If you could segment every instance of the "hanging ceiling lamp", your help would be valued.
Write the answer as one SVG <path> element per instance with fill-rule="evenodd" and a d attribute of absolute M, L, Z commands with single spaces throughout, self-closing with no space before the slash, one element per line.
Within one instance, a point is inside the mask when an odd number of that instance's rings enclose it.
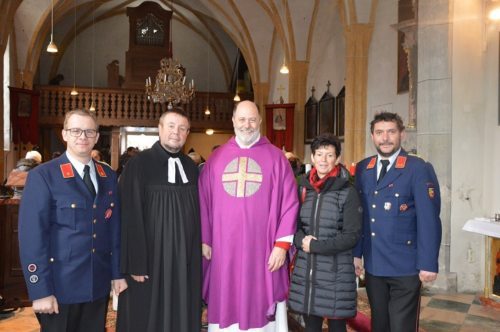
<path fill-rule="evenodd" d="M 289 70 L 286 64 L 286 60 L 284 56 L 283 63 L 283 64 L 280 69 L 280 73 L 283 74 L 288 74 L 289 72 Z"/>
<path fill-rule="evenodd" d="M 208 40 L 207 51 L 207 80 L 208 84 L 207 85 L 208 89 L 207 94 L 207 103 L 206 108 L 204 112 L 205 115 L 209 116 L 211 113 L 209 106 L 210 98 L 209 100 L 210 94 L 210 40 Z"/>
<path fill-rule="evenodd" d="M 47 52 L 52 53 L 57 53 L 58 51 L 58 50 L 57 46 L 53 40 L 54 28 L 54 1 L 52 0 L 51 3 L 52 3 L 51 12 L 51 35 L 50 42 L 47 47 Z"/>
<path fill-rule="evenodd" d="M 92 3 L 93 8 L 92 11 L 92 43 L 91 70 L 91 104 L 89 110 L 89 111 L 93 112 L 97 112 L 96 111 L 94 100 L 94 68 L 95 48 L 95 11 L 94 0 Z"/>
<path fill-rule="evenodd" d="M 240 56 L 239 49 L 237 51 L 236 68 L 236 82 L 235 86 L 236 86 L 235 90 L 235 95 L 233 99 L 236 102 L 240 102 L 241 100 L 241 99 L 238 93 L 238 89 L 239 73 L 239 60 Z"/>
<path fill-rule="evenodd" d="M 74 0 L 74 47 L 73 52 L 74 52 L 73 56 L 74 60 L 73 67 L 73 88 L 70 93 L 71 96 L 74 96 L 78 95 L 78 91 L 76 89 L 76 40 L 76 0 Z"/>

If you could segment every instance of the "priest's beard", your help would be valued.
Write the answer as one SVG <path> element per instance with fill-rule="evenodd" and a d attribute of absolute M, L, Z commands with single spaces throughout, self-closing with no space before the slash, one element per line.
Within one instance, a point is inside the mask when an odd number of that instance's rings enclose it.
<path fill-rule="evenodd" d="M 259 128 L 253 129 L 254 128 L 242 129 L 234 128 L 234 131 L 237 138 L 239 142 L 245 146 L 248 146 L 252 144 L 259 138 L 260 134 Z"/>

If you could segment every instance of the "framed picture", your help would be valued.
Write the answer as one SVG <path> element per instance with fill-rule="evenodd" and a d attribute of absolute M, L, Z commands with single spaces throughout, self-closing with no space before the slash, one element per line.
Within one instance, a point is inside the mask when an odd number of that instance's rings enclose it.
<path fill-rule="evenodd" d="M 335 116 L 334 112 L 335 104 L 335 97 L 330 93 L 329 88 L 323 95 L 319 102 L 319 130 L 318 134 L 327 133 L 327 132 L 331 133 L 335 133 Z"/>
<path fill-rule="evenodd" d="M 18 102 L 17 113 L 18 117 L 28 117 L 31 115 L 32 109 L 32 95 L 27 93 L 23 93 L 21 92 L 19 93 L 18 94 Z"/>
<path fill-rule="evenodd" d="M 277 108 L 273 109 L 273 130 L 286 130 L 286 109 L 282 108 Z"/>
<path fill-rule="evenodd" d="M 313 139 L 317 136 L 318 132 L 318 102 L 313 94 L 308 100 L 305 105 L 304 115 L 305 119 L 304 130 L 304 142 L 307 144 L 311 143 Z"/>

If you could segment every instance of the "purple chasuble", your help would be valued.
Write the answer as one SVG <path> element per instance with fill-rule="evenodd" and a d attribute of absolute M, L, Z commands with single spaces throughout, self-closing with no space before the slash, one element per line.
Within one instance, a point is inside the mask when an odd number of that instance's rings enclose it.
<path fill-rule="evenodd" d="M 202 170 L 199 181 L 200 204 L 202 228 L 202 242 L 212 247 L 212 257 L 210 261 L 204 260 L 203 298 L 208 304 L 208 322 L 225 328 L 238 322 L 240 330 L 262 327 L 274 319 L 276 303 L 286 300 L 289 286 L 288 263 L 284 264 L 279 270 L 272 273 L 268 270 L 268 260 L 277 239 L 294 234 L 296 230 L 296 219 L 299 205 L 296 183 L 290 166 L 282 151 L 271 144 L 264 136 L 248 150 L 240 148 L 233 137 L 225 144 L 214 151 Z"/>

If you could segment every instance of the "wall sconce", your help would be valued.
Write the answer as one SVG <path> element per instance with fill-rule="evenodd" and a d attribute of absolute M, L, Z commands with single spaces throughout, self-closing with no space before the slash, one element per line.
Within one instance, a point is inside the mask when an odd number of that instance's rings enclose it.
<path fill-rule="evenodd" d="M 214 134 L 214 130 L 212 129 L 208 129 L 204 132 L 208 135 L 209 135 L 209 136 Z"/>
<path fill-rule="evenodd" d="M 54 9 L 54 5 L 53 0 L 52 0 L 51 15 L 51 35 L 50 42 L 47 47 L 47 52 L 52 53 L 57 53 L 58 51 L 57 45 L 55 44 L 53 40 L 54 24 L 54 17 L 53 19 L 54 14 L 53 13 Z"/>

